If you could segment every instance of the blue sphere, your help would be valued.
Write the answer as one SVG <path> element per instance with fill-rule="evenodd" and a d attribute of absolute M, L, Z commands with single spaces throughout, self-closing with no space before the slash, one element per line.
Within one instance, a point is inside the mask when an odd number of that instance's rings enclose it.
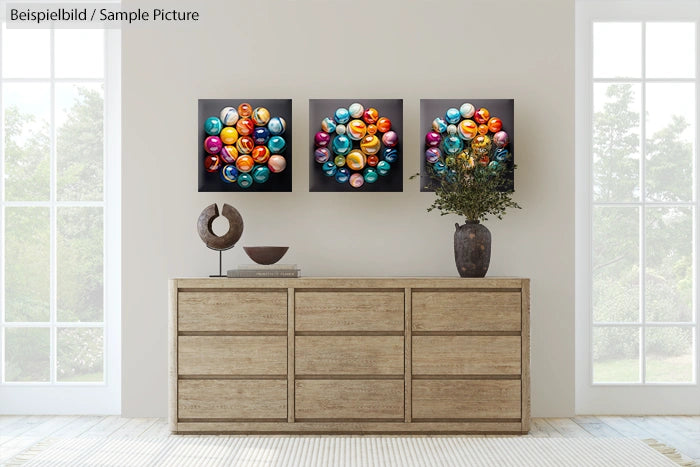
<path fill-rule="evenodd" d="M 335 122 L 340 124 L 344 124 L 348 122 L 350 120 L 350 116 L 349 112 L 347 108 L 339 108 L 335 111 L 334 118 Z"/>
<path fill-rule="evenodd" d="M 325 175 L 330 177 L 335 175 L 337 170 L 337 168 L 334 162 L 330 161 L 323 163 L 322 169 Z"/>
<path fill-rule="evenodd" d="M 323 131 L 328 133 L 332 133 L 335 132 L 336 128 L 336 122 L 332 119 L 328 117 L 327 117 L 322 120 L 321 126 Z"/>
<path fill-rule="evenodd" d="M 367 183 L 373 183 L 377 181 L 378 177 L 378 173 L 376 169 L 372 167 L 368 167 L 364 169 L 363 174 L 364 181 Z"/>
<path fill-rule="evenodd" d="M 438 117 L 433 120 L 432 126 L 433 130 L 439 133 L 444 133 L 447 129 L 448 126 L 445 120 L 439 117 Z"/>
<path fill-rule="evenodd" d="M 248 173 L 240 173 L 240 174 L 237 181 L 239 186 L 243 188 L 249 188 L 253 183 L 253 177 Z"/>
<path fill-rule="evenodd" d="M 459 122 L 461 115 L 460 110 L 456 108 L 449 108 L 446 112 L 445 116 L 445 120 L 446 120 L 448 124 L 456 124 Z"/>
<path fill-rule="evenodd" d="M 281 117 L 274 117 L 269 120 L 267 126 L 268 129 L 271 135 L 280 135 L 284 133 L 286 129 L 286 124 L 285 120 Z"/>
<path fill-rule="evenodd" d="M 334 154 L 345 156 L 345 155 L 349 154 L 352 149 L 352 142 L 348 136 L 344 134 L 342 134 L 334 137 L 331 144 L 331 149 Z"/>
<path fill-rule="evenodd" d="M 256 127 L 253 134 L 253 139 L 256 145 L 265 145 L 268 141 L 270 137 L 270 131 L 265 127 Z"/>
<path fill-rule="evenodd" d="M 383 160 L 389 163 L 395 163 L 398 158 L 398 152 L 396 148 L 385 148 L 382 153 L 383 155 Z"/>
<path fill-rule="evenodd" d="M 455 155 L 462 152 L 464 145 L 463 140 L 459 137 L 455 135 L 451 135 L 444 138 L 443 143 L 443 149 L 446 155 Z"/>
<path fill-rule="evenodd" d="M 432 167 L 436 174 L 441 175 L 445 173 L 447 169 L 447 167 L 445 163 L 441 161 L 437 161 Z"/>
<path fill-rule="evenodd" d="M 227 183 L 232 183 L 236 182 L 239 173 L 234 164 L 228 164 L 223 167 L 220 174 L 223 181 Z"/>
<path fill-rule="evenodd" d="M 376 165 L 376 170 L 378 174 L 383 176 L 387 175 L 390 171 L 391 166 L 390 165 L 387 161 L 381 161 Z"/>
<path fill-rule="evenodd" d="M 219 118 L 213 116 L 208 118 L 207 118 L 204 124 L 204 129 L 207 134 L 214 136 L 219 135 L 219 134 L 223 128 L 223 124 Z"/>
<path fill-rule="evenodd" d="M 260 183 L 265 183 L 269 179 L 270 175 L 270 171 L 268 167 L 263 165 L 258 165 L 252 172 L 252 176 L 255 182 Z"/>
<path fill-rule="evenodd" d="M 500 163 L 507 161 L 509 157 L 509 153 L 507 149 L 503 148 L 500 148 L 495 151 L 494 156 L 495 160 L 499 162 Z"/>
<path fill-rule="evenodd" d="M 270 138 L 267 144 L 268 148 L 272 154 L 279 154 L 284 151 L 286 146 L 286 142 L 283 137 L 276 135 Z"/>
<path fill-rule="evenodd" d="M 335 180 L 339 183 L 346 183 L 349 179 L 350 175 L 350 171 L 347 168 L 343 167 L 336 170 L 338 171 L 335 174 Z"/>

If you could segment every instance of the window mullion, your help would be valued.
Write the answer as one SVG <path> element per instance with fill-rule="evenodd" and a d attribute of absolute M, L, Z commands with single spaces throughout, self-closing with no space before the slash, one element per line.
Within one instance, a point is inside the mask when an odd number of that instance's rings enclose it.
<path fill-rule="evenodd" d="M 646 28 L 647 22 L 643 21 L 641 31 L 641 86 L 640 93 L 641 99 L 640 132 L 640 164 L 639 168 L 640 172 L 639 178 L 640 184 L 640 207 L 639 220 L 640 224 L 639 241 L 639 249 L 640 253 L 639 266 L 639 277 L 640 285 L 639 289 L 640 317 L 641 324 L 639 340 L 640 350 L 640 383 L 646 384 L 646 353 L 645 349 L 646 333 L 646 304 L 645 302 L 646 280 L 646 193 L 645 172 L 646 150 Z"/>
<path fill-rule="evenodd" d="M 50 382 L 54 384 L 57 380 L 57 333 L 55 324 L 57 320 L 57 227 L 56 189 L 57 183 L 56 177 L 57 169 L 55 115 L 55 36 L 53 27 L 50 31 L 50 111 L 49 119 L 50 123 L 50 244 Z"/>
<path fill-rule="evenodd" d="M 4 117 L 3 94 L 4 90 L 3 83 L 2 55 L 0 53 L 0 234 L 0 274 L 0 384 L 5 383 L 5 329 L 4 325 L 5 321 L 5 284 L 4 280 L 5 260 L 5 204 L 5 191 L 4 187 L 5 161 L 4 146 L 5 148 L 4 127 Z M 2 32 L 2 25 L 0 21 L 0 44 L 2 44 L 4 39 Z"/>

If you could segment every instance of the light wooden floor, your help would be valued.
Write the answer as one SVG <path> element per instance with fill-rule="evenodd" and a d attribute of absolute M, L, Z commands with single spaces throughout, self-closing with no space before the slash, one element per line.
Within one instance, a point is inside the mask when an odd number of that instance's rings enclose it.
<path fill-rule="evenodd" d="M 678 416 L 621 417 L 613 416 L 599 416 L 597 417 L 549 418 L 533 419 L 529 437 L 619 437 L 652 438 L 675 448 L 688 457 L 700 464 L 700 416 Z M 41 440 L 48 437 L 68 438 L 73 437 L 166 437 L 170 435 L 165 420 L 152 418 L 138 418 L 130 419 L 113 416 L 0 416 L 0 464 Z"/>

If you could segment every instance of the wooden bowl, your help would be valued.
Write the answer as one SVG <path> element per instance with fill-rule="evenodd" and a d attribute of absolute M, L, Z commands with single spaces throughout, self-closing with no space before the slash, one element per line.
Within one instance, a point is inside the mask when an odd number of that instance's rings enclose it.
<path fill-rule="evenodd" d="M 277 262 L 285 255 L 289 248 L 288 246 L 244 246 L 243 248 L 247 255 L 256 263 L 264 265 L 269 265 Z"/>

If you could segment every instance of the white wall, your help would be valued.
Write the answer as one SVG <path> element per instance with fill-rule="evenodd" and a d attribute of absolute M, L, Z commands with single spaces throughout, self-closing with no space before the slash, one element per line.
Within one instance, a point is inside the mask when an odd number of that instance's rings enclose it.
<path fill-rule="evenodd" d="M 433 201 L 430 193 L 419 193 L 417 181 L 405 181 L 403 193 L 308 193 L 308 98 L 404 98 L 404 152 L 406 177 L 419 169 L 419 99 L 482 96 L 486 98 L 514 98 L 517 145 L 516 199 L 524 209 L 487 223 L 493 234 L 493 255 L 489 274 L 532 277 L 532 398 L 533 416 L 570 416 L 574 409 L 574 196 L 573 177 L 574 0 L 430 1 L 368 1 L 259 0 L 251 2 L 189 0 L 175 4 L 200 11 L 199 24 L 124 28 L 123 39 L 123 412 L 127 416 L 166 416 L 167 404 L 167 278 L 214 274 L 218 256 L 203 246 L 195 230 L 196 218 L 206 204 L 228 202 L 239 209 L 246 224 L 240 245 L 283 244 L 292 246 L 283 261 L 301 264 L 306 276 L 456 276 L 452 247 L 455 216 L 442 217 L 424 210 Z M 197 98 L 293 98 L 294 123 L 294 193 L 197 193 Z M 247 261 L 240 246 L 224 254 L 225 268 Z M 163 2 L 124 0 L 124 8 L 160 6 Z M 355 239 L 362 239 L 365 246 L 358 251 Z"/>

